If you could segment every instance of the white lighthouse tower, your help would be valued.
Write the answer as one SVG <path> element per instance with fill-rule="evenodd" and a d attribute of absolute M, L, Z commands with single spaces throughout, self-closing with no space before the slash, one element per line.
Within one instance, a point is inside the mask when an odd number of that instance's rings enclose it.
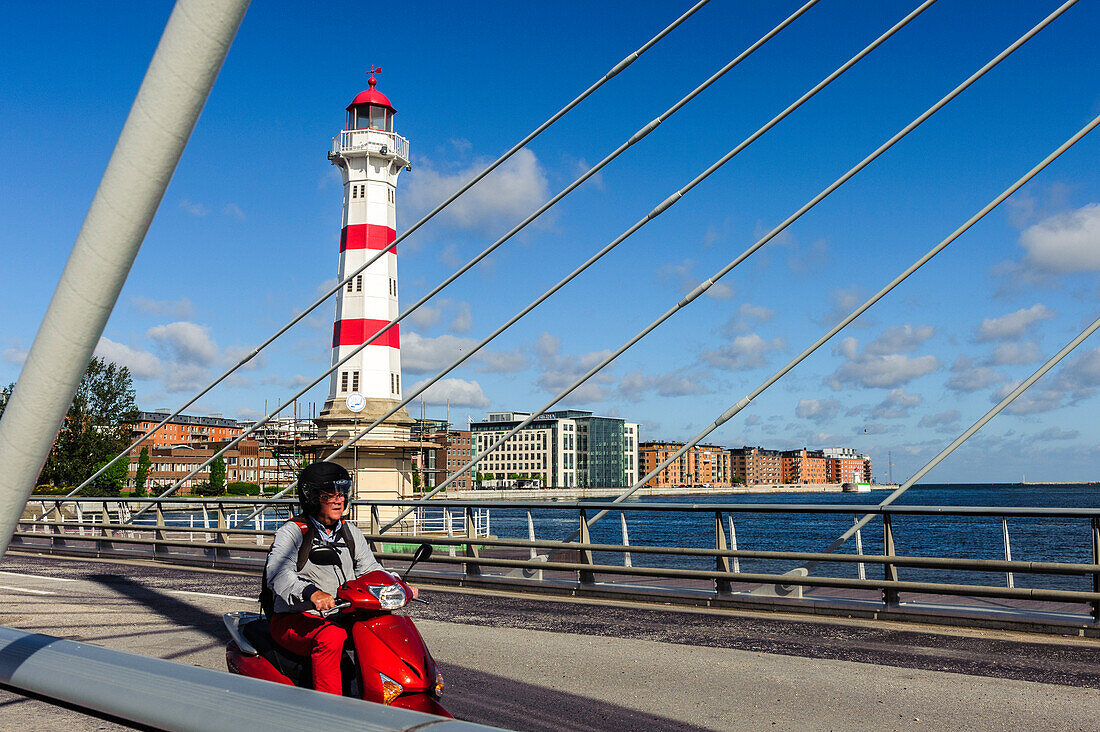
<path fill-rule="evenodd" d="M 409 167 L 409 141 L 393 132 L 394 108 L 386 96 L 377 90 L 374 75 L 369 78 L 369 88 L 356 96 L 348 106 L 345 129 L 334 140 L 328 159 L 341 170 L 343 182 L 343 211 L 339 253 L 339 276 L 341 281 L 391 244 L 396 238 L 396 182 L 401 171 Z M 365 426 L 401 401 L 400 330 L 396 324 L 331 374 L 326 403 L 317 421 L 323 436 L 335 437 L 350 431 L 356 424 Z M 331 350 L 331 365 L 335 365 L 365 343 L 398 315 L 397 251 L 393 248 L 352 279 L 338 292 Z M 404 408 L 365 439 L 408 439 L 409 418 Z"/>

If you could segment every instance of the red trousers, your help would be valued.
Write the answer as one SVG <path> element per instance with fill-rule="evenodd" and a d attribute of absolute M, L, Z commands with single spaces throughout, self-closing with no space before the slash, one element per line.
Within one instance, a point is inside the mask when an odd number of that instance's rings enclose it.
<path fill-rule="evenodd" d="M 347 636 L 347 631 L 325 619 L 302 613 L 275 613 L 270 622 L 270 634 L 274 641 L 291 652 L 311 659 L 314 689 L 338 695 L 342 695 L 342 685 L 340 662 Z"/>

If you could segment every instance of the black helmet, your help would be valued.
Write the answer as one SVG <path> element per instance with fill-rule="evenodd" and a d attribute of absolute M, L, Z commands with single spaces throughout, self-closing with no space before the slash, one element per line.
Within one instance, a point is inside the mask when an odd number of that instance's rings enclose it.
<path fill-rule="evenodd" d="M 320 492 L 342 493 L 346 500 L 349 496 L 352 483 L 350 476 L 346 469 L 336 463 L 323 461 L 309 465 L 301 470 L 298 477 L 297 494 L 301 510 L 307 515 L 316 515 L 320 509 Z"/>

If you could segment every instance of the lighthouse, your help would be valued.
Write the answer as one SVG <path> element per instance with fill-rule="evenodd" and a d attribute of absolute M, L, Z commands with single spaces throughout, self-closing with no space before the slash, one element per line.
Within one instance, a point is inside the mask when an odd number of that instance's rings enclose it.
<path fill-rule="evenodd" d="M 338 292 L 332 334 L 330 365 L 335 366 L 374 336 L 398 315 L 399 292 L 396 247 L 380 255 L 396 238 L 396 184 L 401 171 L 410 169 L 408 140 L 394 132 L 395 109 L 387 97 L 376 89 L 377 80 L 371 75 L 368 89 L 358 94 L 346 108 L 346 126 L 333 141 L 327 158 L 341 171 L 343 186 L 342 226 L 340 235 L 338 276 L 342 281 L 369 261 L 378 257 L 370 266 L 353 276 Z M 331 373 L 326 403 L 317 420 L 322 437 L 350 433 L 355 425 L 365 426 L 400 402 L 402 393 L 399 325 L 393 326 Z M 365 438 L 408 439 L 409 416 L 403 408 Z"/>

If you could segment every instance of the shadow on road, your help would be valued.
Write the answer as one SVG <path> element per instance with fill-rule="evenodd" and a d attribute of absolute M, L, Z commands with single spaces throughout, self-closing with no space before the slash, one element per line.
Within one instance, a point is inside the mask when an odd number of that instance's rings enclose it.
<path fill-rule="evenodd" d="M 95 582 L 143 605 L 161 617 L 177 625 L 201 632 L 213 640 L 224 642 L 226 638 L 220 613 L 210 612 L 178 598 L 125 577 L 101 574 L 93 574 L 86 577 L 88 581 Z"/>
<path fill-rule="evenodd" d="M 446 665 L 442 668 L 447 684 L 447 691 L 443 698 L 443 705 L 459 719 L 502 727 L 520 732 L 544 732 L 568 730 L 579 732 L 593 732 L 643 730 L 675 730 L 685 732 L 702 732 L 709 729 L 566 692 L 537 686 L 464 667 Z"/>

